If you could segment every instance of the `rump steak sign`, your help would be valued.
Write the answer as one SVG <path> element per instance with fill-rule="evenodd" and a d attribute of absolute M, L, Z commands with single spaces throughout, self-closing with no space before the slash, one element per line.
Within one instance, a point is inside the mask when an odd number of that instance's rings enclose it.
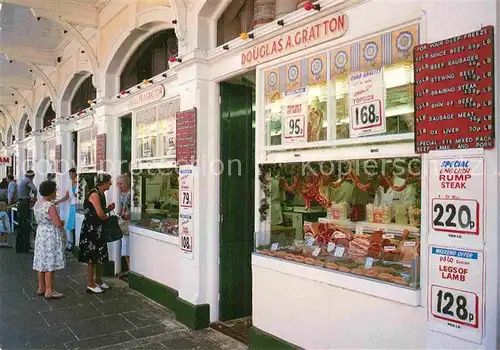
<path fill-rule="evenodd" d="M 330 17 L 321 19 L 303 27 L 295 29 L 270 40 L 258 44 L 244 51 L 241 55 L 241 63 L 242 67 L 251 67 L 265 62 L 282 55 L 288 54 L 334 39 L 341 37 L 347 32 L 347 14 L 337 14 Z"/>
<path fill-rule="evenodd" d="M 1 156 L 0 159 L 0 166 L 11 166 L 11 157 L 5 157 Z"/>

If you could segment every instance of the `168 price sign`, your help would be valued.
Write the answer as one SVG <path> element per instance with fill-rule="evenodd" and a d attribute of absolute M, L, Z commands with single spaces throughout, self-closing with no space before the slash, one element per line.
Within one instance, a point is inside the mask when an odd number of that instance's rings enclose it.
<path fill-rule="evenodd" d="M 363 103 L 351 106 L 351 121 L 352 129 L 362 131 L 362 130 L 380 126 L 382 125 L 381 114 L 382 116 L 382 104 L 380 100 L 375 100 Z"/>
<path fill-rule="evenodd" d="M 473 235 L 479 235 L 479 229 L 478 225 L 479 221 L 479 203 L 475 200 L 446 199 L 442 198 L 432 199 L 431 217 L 432 215 L 432 228 L 437 231 L 441 231 L 453 233 Z"/>
<path fill-rule="evenodd" d="M 479 297 L 475 294 L 471 292 L 453 289 L 435 285 L 431 285 L 431 300 L 432 314 L 434 317 L 475 328 L 478 328 L 479 314 L 478 316 Z"/>

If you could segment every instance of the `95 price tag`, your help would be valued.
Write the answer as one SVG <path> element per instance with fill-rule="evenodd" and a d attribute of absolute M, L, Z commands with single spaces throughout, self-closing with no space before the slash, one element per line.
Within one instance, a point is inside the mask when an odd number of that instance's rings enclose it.
<path fill-rule="evenodd" d="M 479 204 L 476 200 L 446 199 L 442 198 L 432 199 L 431 218 L 432 230 L 453 233 L 472 235 L 479 235 L 479 215 L 480 211 Z"/>
<path fill-rule="evenodd" d="M 468 326 L 474 328 L 478 328 L 479 322 L 478 308 L 479 306 L 479 298 L 475 293 L 435 285 L 431 285 L 431 312 L 434 317 L 458 324 Z"/>
<path fill-rule="evenodd" d="M 366 129 L 369 129 L 382 126 L 382 102 L 379 100 L 375 100 L 371 101 L 358 104 L 351 106 L 351 125 L 353 130 L 362 131 Z"/>
<path fill-rule="evenodd" d="M 295 115 L 291 116 L 284 117 L 284 123 L 285 135 L 284 135 L 286 139 L 301 139 L 305 138 L 305 115 Z"/>

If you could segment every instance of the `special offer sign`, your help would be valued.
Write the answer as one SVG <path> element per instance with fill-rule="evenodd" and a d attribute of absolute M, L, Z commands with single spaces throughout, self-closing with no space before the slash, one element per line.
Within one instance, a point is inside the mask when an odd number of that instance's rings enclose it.
<path fill-rule="evenodd" d="M 180 187 L 179 194 L 179 201 L 181 209 L 184 214 L 193 214 L 193 195 L 194 191 L 193 190 L 194 185 L 193 166 L 186 166 L 180 167 L 179 174 L 179 183 Z"/>
<path fill-rule="evenodd" d="M 429 178 L 427 182 L 429 187 L 429 241 L 433 243 L 483 249 L 485 181 L 484 175 L 485 171 L 485 165 L 483 156 L 455 156 L 459 153 L 447 151 L 450 155 L 433 157 L 429 161 Z"/>
<path fill-rule="evenodd" d="M 429 250 L 427 308 L 428 325 L 430 329 L 474 342 L 478 343 L 482 342 L 484 318 L 484 259 L 482 251 L 459 249 L 430 245 Z"/>
<path fill-rule="evenodd" d="M 351 74 L 349 77 L 349 127 L 350 138 L 355 137 L 384 133 L 386 131 L 385 108 L 385 90 L 383 76 L 383 69 L 379 68 L 370 71 Z"/>
<path fill-rule="evenodd" d="M 307 88 L 302 88 L 297 90 L 285 93 L 285 103 L 282 123 L 283 127 L 282 138 L 282 144 L 287 144 L 299 142 L 307 142 L 307 137 L 308 133 L 307 129 L 308 101 Z"/>

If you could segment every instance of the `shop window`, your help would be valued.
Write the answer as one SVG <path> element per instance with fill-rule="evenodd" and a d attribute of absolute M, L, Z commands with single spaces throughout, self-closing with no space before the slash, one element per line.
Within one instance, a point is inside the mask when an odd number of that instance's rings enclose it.
<path fill-rule="evenodd" d="M 34 148 L 30 147 L 25 150 L 25 170 L 32 170 L 33 168 L 33 149 Z"/>
<path fill-rule="evenodd" d="M 76 113 L 89 107 L 88 101 L 96 99 L 96 89 L 93 85 L 92 79 L 92 75 L 90 75 L 82 82 L 76 91 L 71 101 L 71 114 Z"/>
<path fill-rule="evenodd" d="M 162 73 L 169 69 L 168 65 L 169 57 L 178 55 L 178 44 L 174 29 L 169 29 L 154 34 L 142 43 L 129 60 L 120 77 L 120 89 L 125 90 L 147 79 Z"/>
<path fill-rule="evenodd" d="M 79 153 L 79 162 L 80 168 L 83 171 L 96 170 L 96 148 L 97 130 L 97 126 L 79 131 L 78 135 L 79 141 L 78 147 Z"/>
<path fill-rule="evenodd" d="M 178 223 L 179 207 L 178 196 L 179 186 L 177 168 L 172 168 L 168 169 L 155 169 L 133 170 L 133 200 L 134 212 L 131 218 L 131 224 L 162 233 L 177 236 L 178 234 Z"/>
<path fill-rule="evenodd" d="M 52 103 L 50 103 L 47 108 L 44 114 L 43 119 L 43 128 L 46 128 L 52 125 L 52 123 L 56 116 L 55 112 L 52 107 Z"/>
<path fill-rule="evenodd" d="M 257 253 L 266 255 L 390 283 L 415 289 L 419 288 L 420 223 L 421 165 L 420 158 L 384 158 L 359 160 L 261 165 L 260 187 L 266 195 L 260 206 L 261 221 L 269 222 L 269 230 L 257 234 Z"/>
<path fill-rule="evenodd" d="M 265 140 L 261 140 L 268 151 L 317 147 L 327 147 L 387 141 L 387 136 L 397 136 L 391 141 L 411 140 L 414 132 L 413 48 L 418 41 L 418 26 L 412 26 L 374 37 L 358 43 L 302 58 L 268 69 L 261 73 L 265 82 L 264 103 L 262 110 Z"/>
<path fill-rule="evenodd" d="M 45 161 L 48 173 L 55 173 L 56 171 L 55 161 L 56 157 L 56 138 L 52 138 L 44 142 L 44 153 Z"/>
<path fill-rule="evenodd" d="M 153 161 L 170 160 L 175 159 L 176 145 L 175 140 L 176 114 L 180 109 L 180 99 L 173 99 L 145 109 L 138 111 L 134 113 L 133 121 L 134 125 L 133 130 L 133 142 L 135 143 L 134 158 L 141 163 L 147 163 Z"/>

